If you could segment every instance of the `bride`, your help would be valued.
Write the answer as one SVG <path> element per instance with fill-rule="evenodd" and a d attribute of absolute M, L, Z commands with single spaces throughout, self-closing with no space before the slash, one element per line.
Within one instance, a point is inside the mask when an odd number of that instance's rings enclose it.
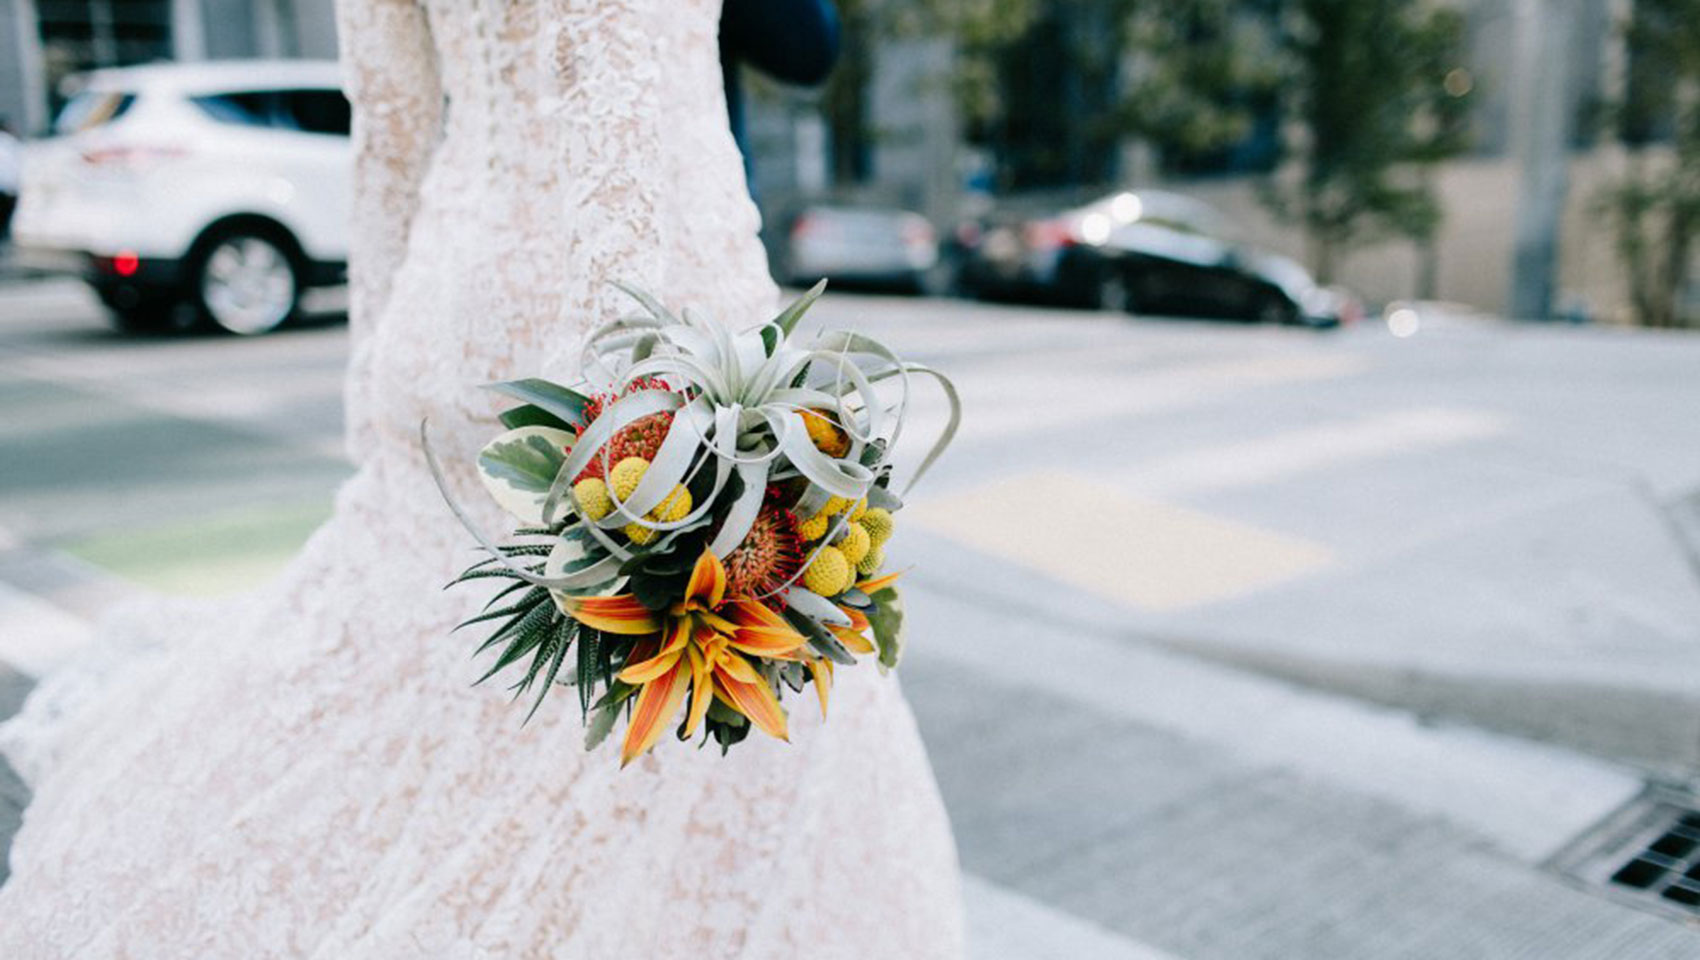
<path fill-rule="evenodd" d="M 740 324 L 768 318 L 777 307 L 726 115 L 716 51 L 717 0 L 340 0 L 339 27 L 355 119 L 357 171 L 347 407 L 355 476 L 339 491 L 334 515 L 274 586 L 234 604 L 144 610 L 108 627 L 108 643 L 159 650 L 104 673 L 91 663 L 46 682 L 5 738 L 34 792 L 0 897 L 0 956 L 11 958 L 729 958 L 952 958 L 962 951 L 954 846 L 926 757 L 895 681 L 867 668 L 841 672 L 830 723 L 795 709 L 791 744 L 753 737 L 728 755 L 668 741 L 623 771 L 609 747 L 585 754 L 578 709 L 545 707 L 528 727 L 498 689 L 469 686 L 481 667 L 447 631 L 482 598 L 439 588 L 472 559 L 466 535 L 443 507 L 417 448 L 417 424 L 428 415 L 445 460 L 465 463 L 494 429 L 495 399 L 477 385 L 496 379 L 568 373 L 580 333 L 622 305 L 609 280 L 625 280 Z M 464 504 L 484 503 L 470 470 L 450 478 Z"/>

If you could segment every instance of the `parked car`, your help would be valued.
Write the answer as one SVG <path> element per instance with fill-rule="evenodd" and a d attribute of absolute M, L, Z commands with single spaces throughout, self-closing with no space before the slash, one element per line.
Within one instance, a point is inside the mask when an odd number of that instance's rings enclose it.
<path fill-rule="evenodd" d="M 1032 299 L 1135 313 L 1229 318 L 1255 321 L 1330 326 L 1354 320 L 1361 312 L 1354 298 L 1342 290 L 1321 287 L 1296 261 L 1250 248 L 1236 241 L 1230 225 L 1217 211 L 1200 201 L 1173 193 L 1145 190 L 1120 192 L 1060 213 L 1031 214 L 1010 207 L 959 226 L 953 237 L 953 252 L 959 261 L 957 280 L 960 290 L 973 296 Z"/>
<path fill-rule="evenodd" d="M 49 137 L 28 146 L 13 233 L 21 262 L 78 274 L 90 284 L 123 330 L 156 329 L 200 322 L 240 334 L 265 333 L 294 316 L 304 288 L 344 282 L 351 194 L 350 111 L 335 62 L 297 61 L 166 64 L 96 71 L 73 79 L 72 94 L 58 115 Z"/>
<path fill-rule="evenodd" d="M 824 278 L 849 286 L 896 288 L 919 292 L 928 289 L 939 261 L 938 245 L 932 224 L 918 213 L 899 209 L 826 205 L 817 204 L 806 207 L 791 219 L 780 253 L 779 266 L 783 279 L 804 286 Z"/>

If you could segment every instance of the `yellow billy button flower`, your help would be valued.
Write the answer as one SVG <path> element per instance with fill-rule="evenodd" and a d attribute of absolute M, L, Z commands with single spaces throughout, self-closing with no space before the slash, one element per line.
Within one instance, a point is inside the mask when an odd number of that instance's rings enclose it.
<path fill-rule="evenodd" d="M 865 558 L 872 548 L 871 536 L 863 525 L 852 523 L 847 526 L 844 534 L 835 544 L 850 565 L 857 565 Z"/>
<path fill-rule="evenodd" d="M 868 530 L 874 546 L 883 546 L 892 534 L 894 526 L 892 514 L 888 510 L 881 508 L 871 508 L 866 511 L 858 522 Z"/>
<path fill-rule="evenodd" d="M 850 522 L 855 523 L 861 521 L 867 512 L 868 504 L 867 498 L 864 497 L 852 505 L 849 516 Z"/>
<path fill-rule="evenodd" d="M 653 747 L 689 695 L 683 738 L 692 737 L 715 699 L 749 719 L 754 725 L 780 740 L 788 737 L 786 717 L 772 689 L 750 659 L 798 660 L 806 639 L 779 615 L 760 603 L 746 598 L 726 599 L 726 569 L 706 548 L 695 564 L 683 598 L 662 614 L 647 610 L 632 596 L 568 598 L 565 602 L 570 615 L 584 625 L 608 633 L 641 637 L 617 677 L 623 682 L 640 687 L 620 755 L 623 766 Z"/>
<path fill-rule="evenodd" d="M 639 457 L 626 457 L 613 466 L 609 472 L 609 485 L 615 498 L 623 503 L 636 488 L 646 472 L 649 465 L 648 461 Z"/>
<path fill-rule="evenodd" d="M 806 588 L 823 596 L 836 596 L 849 586 L 852 575 L 851 566 L 841 551 L 834 546 L 822 546 L 818 551 L 803 576 L 803 583 Z"/>
<path fill-rule="evenodd" d="M 612 511 L 613 506 L 608 494 L 608 488 L 601 478 L 586 478 L 573 486 L 573 495 L 581 515 L 593 522 L 601 520 Z"/>
<path fill-rule="evenodd" d="M 655 522 L 675 522 L 684 518 L 693 507 L 691 494 L 682 484 L 675 486 L 674 490 L 658 505 L 645 515 L 646 519 Z M 633 522 L 625 525 L 622 530 L 633 543 L 648 544 L 656 539 L 660 532 L 645 525 Z"/>
<path fill-rule="evenodd" d="M 828 500 L 825 505 L 821 510 L 822 514 L 828 516 L 834 516 L 845 511 L 851 507 L 853 503 L 845 498 L 836 496 L 832 496 Z"/>
<path fill-rule="evenodd" d="M 824 536 L 831 520 L 826 514 L 821 513 L 807 520 L 799 522 L 797 526 L 798 534 L 805 540 L 817 540 Z"/>
<path fill-rule="evenodd" d="M 867 554 L 856 564 L 856 572 L 863 577 L 871 576 L 880 569 L 884 562 L 884 548 L 876 546 L 871 548 Z"/>

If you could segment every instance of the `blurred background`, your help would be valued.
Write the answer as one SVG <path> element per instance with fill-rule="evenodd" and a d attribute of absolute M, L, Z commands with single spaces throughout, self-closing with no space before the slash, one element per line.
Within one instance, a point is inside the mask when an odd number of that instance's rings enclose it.
<path fill-rule="evenodd" d="M 958 833 L 976 958 L 1700 958 L 1700 192 L 1700 0 L 838 0 L 837 66 L 820 86 L 796 87 L 738 67 L 742 137 L 776 279 L 834 283 L 811 322 L 858 326 L 958 379 L 969 414 L 957 446 L 899 518 L 913 633 L 903 675 Z M 340 449 L 350 151 L 331 0 L 0 0 L 0 487 L 0 716 L 11 715 L 37 677 L 88 643 L 90 621 L 137 591 L 228 594 L 270 578 L 325 516 L 348 467 Z M 29 797 L 0 764 L 0 851 Z"/>

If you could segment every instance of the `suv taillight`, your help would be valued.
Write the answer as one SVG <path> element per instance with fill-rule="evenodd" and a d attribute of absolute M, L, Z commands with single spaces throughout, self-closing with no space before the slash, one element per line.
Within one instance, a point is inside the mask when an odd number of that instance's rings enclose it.
<path fill-rule="evenodd" d="M 87 149 L 81 154 L 83 162 L 89 165 L 108 169 L 133 168 L 185 158 L 189 152 L 186 148 L 175 146 L 149 145 L 112 145 Z"/>
<path fill-rule="evenodd" d="M 1078 240 L 1069 224 L 1061 220 L 1032 221 L 1023 226 L 1023 240 L 1026 247 L 1031 250 L 1050 250 L 1073 245 Z"/>

